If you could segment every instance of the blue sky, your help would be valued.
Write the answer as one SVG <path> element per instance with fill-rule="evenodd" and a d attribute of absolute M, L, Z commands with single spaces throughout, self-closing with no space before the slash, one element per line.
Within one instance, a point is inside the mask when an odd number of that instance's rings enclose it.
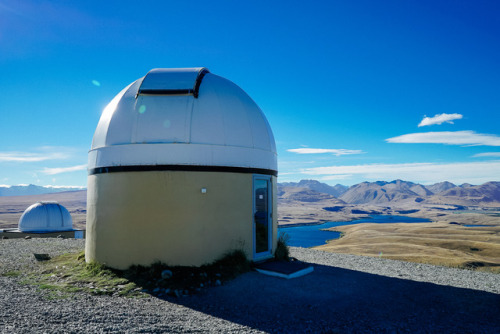
<path fill-rule="evenodd" d="M 403 179 L 428 184 L 443 181 L 478 184 L 500 178 L 500 3 L 496 1 L 207 1 L 174 2 L 170 1 L 0 1 L 0 185 L 26 184 L 86 186 L 87 153 L 102 110 L 123 87 L 157 67 L 207 67 L 213 73 L 228 78 L 244 89 L 264 111 L 273 129 L 279 154 L 279 181 L 297 181 L 301 179 L 317 179 L 327 183 L 350 185 L 364 181 Z"/>

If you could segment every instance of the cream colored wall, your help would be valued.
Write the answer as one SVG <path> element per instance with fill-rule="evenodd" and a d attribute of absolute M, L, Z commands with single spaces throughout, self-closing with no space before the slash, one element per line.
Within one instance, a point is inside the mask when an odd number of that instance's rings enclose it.
<path fill-rule="evenodd" d="M 88 179 L 86 260 L 99 262 L 118 269 L 124 269 L 133 264 L 149 265 L 157 260 L 172 265 L 203 265 L 223 256 L 228 250 L 243 249 L 250 260 L 253 253 L 253 201 L 252 174 L 209 172 L 195 172 L 169 171 L 167 172 L 128 172 L 91 175 Z M 277 228 L 276 201 L 274 201 L 273 228 L 273 250 L 275 249 Z M 275 200 L 276 192 L 276 178 L 273 178 L 273 195 Z M 207 188 L 207 194 L 201 194 L 201 188 Z"/>

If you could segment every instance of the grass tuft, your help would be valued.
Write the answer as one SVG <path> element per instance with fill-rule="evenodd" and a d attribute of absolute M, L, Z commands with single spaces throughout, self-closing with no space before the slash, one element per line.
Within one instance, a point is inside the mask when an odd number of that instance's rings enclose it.
<path fill-rule="evenodd" d="M 18 277 L 22 274 L 21 273 L 20 271 L 10 271 L 0 274 L 0 276 L 9 277 Z"/>
<path fill-rule="evenodd" d="M 243 251 L 236 250 L 228 253 L 220 259 L 210 264 L 199 267 L 171 266 L 158 262 L 154 263 L 150 266 L 133 266 L 126 270 L 115 270 L 97 262 L 86 263 L 84 253 L 66 254 L 53 258 L 41 264 L 41 272 L 37 274 L 33 273 L 27 276 L 26 283 L 37 285 L 41 289 L 60 293 L 48 295 L 52 298 L 64 298 L 66 293 L 85 292 L 100 295 L 106 295 L 136 297 L 145 296 L 144 292 L 156 295 L 165 296 L 169 295 L 176 296 L 196 293 L 207 287 L 220 285 L 251 269 L 250 264 Z M 173 273 L 171 278 L 162 278 L 162 274 L 165 270 L 169 270 Z M 15 275 L 14 271 L 11 275 Z"/>
<path fill-rule="evenodd" d="M 275 258 L 276 260 L 285 261 L 290 261 L 289 251 L 288 244 L 290 237 L 287 233 L 283 232 L 281 232 L 278 238 L 277 243 L 277 247 L 275 253 Z"/>

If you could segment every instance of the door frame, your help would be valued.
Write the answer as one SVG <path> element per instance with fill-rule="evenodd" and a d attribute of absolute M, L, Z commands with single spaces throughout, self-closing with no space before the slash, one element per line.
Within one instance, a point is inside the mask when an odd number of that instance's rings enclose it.
<path fill-rule="evenodd" d="M 267 175 L 259 174 L 254 174 L 252 180 L 252 228 L 253 250 L 253 261 L 259 261 L 267 259 L 272 257 L 273 242 L 273 203 L 272 201 L 273 197 L 272 180 L 271 176 Z M 256 211 L 255 190 L 256 180 L 266 180 L 267 184 L 268 194 L 267 192 L 268 210 L 268 250 L 263 252 L 256 253 L 256 230 L 255 215 Z"/>

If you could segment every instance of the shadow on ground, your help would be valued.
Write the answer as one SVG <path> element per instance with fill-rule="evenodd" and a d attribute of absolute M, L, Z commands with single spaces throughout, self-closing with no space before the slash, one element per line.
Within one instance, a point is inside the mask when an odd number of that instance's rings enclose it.
<path fill-rule="evenodd" d="M 420 332 L 491 333 L 498 332 L 500 325 L 500 295 L 492 293 L 382 276 L 344 269 L 314 264 L 314 272 L 304 277 L 289 280 L 267 276 L 254 272 L 247 273 L 221 287 L 210 288 L 197 295 L 177 298 L 167 298 L 168 301 L 223 319 L 259 330 L 270 332 L 407 332 Z"/>

